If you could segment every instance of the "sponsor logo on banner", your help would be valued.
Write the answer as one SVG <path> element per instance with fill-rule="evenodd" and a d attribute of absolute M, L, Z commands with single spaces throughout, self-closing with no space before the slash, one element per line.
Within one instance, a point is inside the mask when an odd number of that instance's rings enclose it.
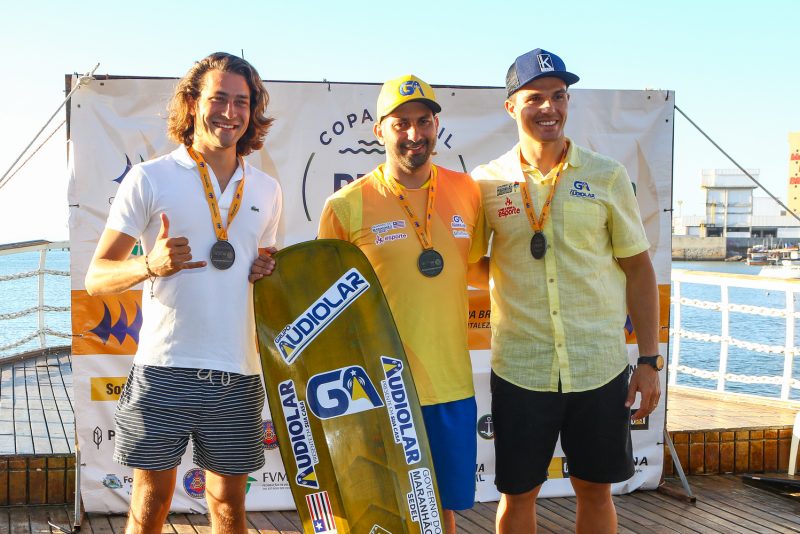
<path fill-rule="evenodd" d="M 318 145 L 309 148 L 310 152 L 304 165 L 303 175 L 297 181 L 301 189 L 302 204 L 305 217 L 310 223 L 322 210 L 322 205 L 328 196 L 350 183 L 363 177 L 365 173 L 384 161 L 385 148 L 374 138 L 373 127 L 375 120 L 370 109 L 374 109 L 375 99 L 370 96 L 364 106 L 352 110 L 333 120 L 328 119 L 319 126 Z M 437 153 L 453 149 L 454 134 L 441 124 L 437 136 Z M 462 155 L 458 155 L 461 171 L 467 173 L 467 166 Z"/>
<path fill-rule="evenodd" d="M 193 468 L 186 472 L 183 478 L 183 487 L 187 495 L 195 499 L 203 499 L 205 495 L 205 473 L 203 469 L 197 468 Z"/>
<path fill-rule="evenodd" d="M 107 474 L 102 481 L 103 486 L 109 489 L 119 489 L 123 487 L 122 483 L 118 477 L 114 474 Z"/>
<path fill-rule="evenodd" d="M 288 478 L 285 472 L 281 471 L 267 471 L 262 474 L 261 489 L 267 491 L 273 491 L 290 489 Z"/>
<path fill-rule="evenodd" d="M 103 344 L 107 344 L 110 338 L 114 338 L 121 345 L 129 335 L 133 341 L 138 344 L 139 333 L 143 320 L 141 309 L 138 303 L 136 305 L 136 312 L 135 316 L 131 322 L 128 321 L 127 313 L 121 303 L 119 305 L 119 315 L 116 320 L 112 320 L 110 309 L 106 303 L 103 303 L 104 312 L 100 322 L 88 331 L 94 334 L 101 340 Z"/>
<path fill-rule="evenodd" d="M 466 224 L 461 216 L 456 214 L 452 216 L 451 227 L 453 229 L 466 229 Z"/>
<path fill-rule="evenodd" d="M 504 204 L 503 208 L 498 209 L 498 217 L 502 218 L 510 216 L 519 215 L 521 212 L 520 208 L 516 207 L 511 199 L 507 197 Z"/>
<path fill-rule="evenodd" d="M 395 233 L 397 234 L 376 235 L 375 244 L 379 246 L 384 244 L 384 243 L 407 239 L 409 234 L 403 233 Z"/>
<path fill-rule="evenodd" d="M 315 534 L 333 534 L 337 533 L 333 514 L 328 493 L 327 491 L 323 491 L 306 495 L 306 500 L 311 517 L 312 525 Z"/>
<path fill-rule="evenodd" d="M 411 485 L 411 491 L 407 495 L 409 510 L 413 522 L 419 523 L 420 530 L 422 534 L 439 534 L 443 531 L 440 518 L 432 476 L 430 470 L 426 468 L 420 468 L 409 471 L 409 478 Z"/>
<path fill-rule="evenodd" d="M 476 483 L 486 482 L 485 475 L 485 471 L 486 471 L 484 462 L 476 465 Z"/>
<path fill-rule="evenodd" d="M 566 458 L 560 457 L 553 457 L 548 467 L 548 479 L 561 479 L 569 477 L 569 473 Z"/>
<path fill-rule="evenodd" d="M 271 420 L 264 420 L 263 423 L 264 439 L 263 437 L 264 450 L 275 450 L 278 446 L 278 440 L 273 421 Z"/>
<path fill-rule="evenodd" d="M 352 268 L 334 283 L 330 288 L 293 322 L 285 327 L 273 342 L 288 365 L 292 364 L 306 347 L 345 309 L 371 286 L 356 268 Z"/>
<path fill-rule="evenodd" d="M 295 481 L 299 486 L 314 488 L 319 488 L 315 466 L 319 462 L 315 444 L 310 427 L 305 402 L 298 399 L 294 383 L 291 379 L 280 383 L 278 387 L 283 412 L 297 470 Z"/>
<path fill-rule="evenodd" d="M 486 440 L 491 440 L 494 438 L 493 423 L 491 414 L 485 414 L 478 419 L 477 426 L 477 432 L 480 437 Z"/>
<path fill-rule="evenodd" d="M 408 393 L 402 375 L 403 365 L 401 361 L 382 355 L 381 360 L 386 380 L 381 382 L 385 400 L 395 443 L 403 445 L 406 462 L 410 465 L 417 463 L 421 460 L 421 455 L 414 421 L 408 402 Z"/>
<path fill-rule="evenodd" d="M 372 226 L 371 231 L 376 234 L 383 234 L 394 230 L 403 229 L 406 227 L 406 222 L 403 220 L 398 220 L 377 224 Z"/>
<path fill-rule="evenodd" d="M 246 482 L 246 495 L 250 491 L 252 483 L 258 481 L 255 478 L 248 476 Z"/>
<path fill-rule="evenodd" d="M 129 290 L 117 295 L 91 296 L 84 290 L 72 290 L 72 327 L 73 339 L 72 352 L 73 356 L 99 354 L 132 355 L 136 353 L 139 335 L 143 317 L 140 306 L 141 290 Z"/>
<path fill-rule="evenodd" d="M 632 420 L 630 426 L 631 430 L 645 430 L 649 429 L 649 415 L 643 418 Z"/>
<path fill-rule="evenodd" d="M 519 183 L 515 182 L 514 183 L 510 183 L 497 186 L 496 191 L 496 196 L 502 196 L 514 193 L 519 191 Z"/>
<path fill-rule="evenodd" d="M 99 451 L 102 442 L 106 439 L 110 442 L 115 436 L 115 429 L 109 429 L 105 431 L 98 426 L 96 426 L 92 433 L 92 441 L 96 446 Z"/>
<path fill-rule="evenodd" d="M 570 195 L 574 197 L 588 198 L 592 199 L 596 198 L 596 194 L 592 193 L 589 185 L 587 182 L 576 180 L 570 190 Z"/>
<path fill-rule="evenodd" d="M 375 387 L 364 369 L 359 366 L 350 366 L 312 376 L 307 383 L 306 398 L 309 408 L 314 415 L 321 419 L 328 419 L 357 413 L 381 407 L 383 404 Z"/>
<path fill-rule="evenodd" d="M 90 382 L 91 393 L 90 397 L 92 401 L 117 401 L 128 378 L 124 377 L 91 377 Z"/>

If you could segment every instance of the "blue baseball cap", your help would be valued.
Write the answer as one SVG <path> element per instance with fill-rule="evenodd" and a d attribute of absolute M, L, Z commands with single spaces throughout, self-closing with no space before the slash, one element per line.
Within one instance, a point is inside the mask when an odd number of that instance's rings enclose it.
<path fill-rule="evenodd" d="M 518 57 L 508 70 L 506 80 L 507 96 L 509 97 L 523 86 L 534 80 L 545 77 L 555 77 L 564 81 L 568 86 L 578 82 L 580 78 L 576 75 L 567 71 L 564 61 L 558 56 L 541 48 L 537 48 Z"/>

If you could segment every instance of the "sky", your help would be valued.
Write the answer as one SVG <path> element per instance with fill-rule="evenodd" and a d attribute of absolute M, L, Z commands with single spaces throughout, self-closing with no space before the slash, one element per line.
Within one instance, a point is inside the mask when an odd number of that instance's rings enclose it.
<path fill-rule="evenodd" d="M 2 176 L 64 99 L 64 74 L 88 72 L 99 62 L 98 74 L 181 77 L 193 62 L 215 51 L 242 52 L 266 80 L 380 82 L 411 71 L 433 85 L 502 86 L 508 65 L 520 54 L 539 46 L 559 55 L 581 80 L 576 87 L 591 89 L 662 89 L 675 91 L 676 104 L 744 167 L 760 169 L 760 181 L 782 200 L 786 201 L 789 157 L 788 132 L 800 130 L 800 72 L 796 57 L 800 49 L 797 2 L 764 0 L 739 7 L 727 1 L 706 0 L 659 2 L 586 1 L 544 2 L 537 0 L 495 2 L 451 1 L 416 3 L 383 2 L 261 1 L 227 3 L 141 0 L 129 3 L 87 0 L 74 3 L 34 0 L 5 4 L 0 22 L 0 43 L 4 52 L 0 94 L 4 123 L 0 131 L 0 172 Z M 67 209 L 66 129 L 63 125 L 43 148 L 0 191 L 0 244 L 36 239 L 68 240 Z M 700 170 L 734 166 L 676 112 L 674 149 L 673 208 L 685 215 L 702 214 L 703 204 Z M 45 132 L 48 136 L 66 116 L 62 108 Z"/>

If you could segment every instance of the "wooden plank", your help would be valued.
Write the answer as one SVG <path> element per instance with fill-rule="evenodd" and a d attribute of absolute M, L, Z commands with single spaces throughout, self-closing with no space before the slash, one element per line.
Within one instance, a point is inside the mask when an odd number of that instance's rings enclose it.
<path fill-rule="evenodd" d="M 30 534 L 30 524 L 27 509 L 21 508 L 14 508 L 10 510 L 10 534 Z"/>
<path fill-rule="evenodd" d="M 276 528 L 262 512 L 247 512 L 247 521 L 261 534 L 278 534 L 278 530 Z"/>
<path fill-rule="evenodd" d="M 0 508 L 0 534 L 10 534 L 10 509 L 4 508 Z"/>
<path fill-rule="evenodd" d="M 302 526 L 295 526 L 289 519 L 279 512 L 273 511 L 262 512 L 281 534 L 302 533 Z"/>
<path fill-rule="evenodd" d="M 49 519 L 49 514 L 47 509 L 43 507 L 33 507 L 29 509 L 30 532 L 38 534 L 43 533 L 51 534 L 51 528 L 48 523 Z"/>
<path fill-rule="evenodd" d="M 751 529 L 743 526 L 735 518 L 725 517 L 721 515 L 707 514 L 703 515 L 698 512 L 694 505 L 683 503 L 676 505 L 669 504 L 662 502 L 649 502 L 644 499 L 637 499 L 637 505 L 642 513 L 646 513 L 654 518 L 664 518 L 656 520 L 665 525 L 676 524 L 702 532 L 723 532 L 740 533 L 767 532 L 761 529 Z"/>
<path fill-rule="evenodd" d="M 761 495 L 761 490 L 746 486 L 739 481 L 728 480 L 724 477 L 714 477 L 716 486 L 707 486 L 705 481 L 693 481 L 693 485 L 697 488 L 698 497 L 702 497 L 703 502 L 716 509 L 743 520 L 767 526 L 774 529 L 780 529 L 788 525 L 795 525 L 800 527 L 800 506 L 790 500 L 765 492 Z"/>
<path fill-rule="evenodd" d="M 91 527 L 94 534 L 114 534 L 114 531 L 106 515 L 102 514 L 91 513 L 84 516 L 84 523 L 88 523 Z"/>
<path fill-rule="evenodd" d="M 212 530 L 210 526 L 210 522 L 207 516 L 202 514 L 187 514 L 190 523 L 198 534 L 211 534 Z"/>
<path fill-rule="evenodd" d="M 196 534 L 196 530 L 186 514 L 170 514 L 168 517 L 168 521 L 176 533 L 181 534 Z"/>
<path fill-rule="evenodd" d="M 473 509 L 468 509 L 457 512 L 457 521 L 459 516 L 477 526 L 482 530 L 492 532 L 494 529 L 494 520 L 485 517 Z"/>

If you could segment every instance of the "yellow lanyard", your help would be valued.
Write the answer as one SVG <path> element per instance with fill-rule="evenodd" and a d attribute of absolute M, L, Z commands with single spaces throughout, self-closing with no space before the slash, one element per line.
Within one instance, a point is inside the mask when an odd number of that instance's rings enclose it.
<path fill-rule="evenodd" d="M 223 227 L 216 197 L 206 163 L 201 155 L 195 151 L 191 147 L 187 147 L 188 153 L 196 163 L 197 167 L 205 192 L 205 197 L 208 204 L 216 236 L 218 240 L 227 241 L 228 237 L 227 231 L 238 212 L 241 205 L 245 178 L 245 170 L 242 158 L 239 158 L 239 164 L 242 170 L 242 177 L 234 194 L 234 197 L 229 208 L 226 225 Z"/>
<path fill-rule="evenodd" d="M 429 181 L 427 207 L 424 227 L 414 213 L 408 201 L 405 188 L 398 184 L 394 178 L 386 174 L 384 174 L 386 184 L 398 200 L 408 219 L 415 231 L 422 246 L 426 250 L 433 249 L 432 241 L 430 235 L 430 223 L 434 210 L 434 205 L 436 193 L 437 173 L 437 169 L 435 165 L 431 165 L 431 176 Z"/>
<path fill-rule="evenodd" d="M 527 181 L 523 180 L 520 184 L 520 188 L 526 214 L 530 225 L 535 233 L 540 233 L 549 214 L 552 201 L 562 171 L 565 164 L 569 145 L 567 144 L 564 149 L 562 156 L 557 168 L 555 177 L 547 199 L 544 204 L 539 218 L 537 219 L 534 206 L 527 186 Z"/>

